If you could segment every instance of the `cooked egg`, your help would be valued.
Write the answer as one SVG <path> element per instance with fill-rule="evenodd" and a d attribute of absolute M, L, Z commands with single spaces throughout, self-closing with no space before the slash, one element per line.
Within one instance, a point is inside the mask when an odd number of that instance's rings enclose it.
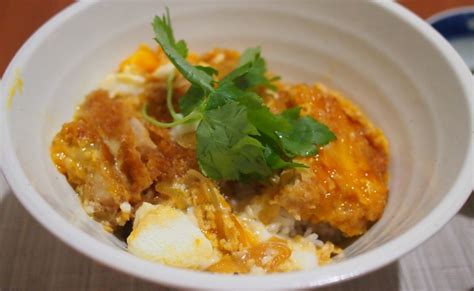
<path fill-rule="evenodd" d="M 160 65 L 160 61 L 158 52 L 152 50 L 151 48 L 144 44 L 141 44 L 138 48 L 133 54 L 122 62 L 119 67 L 119 72 L 132 71 L 144 72 L 151 73 Z"/>
<path fill-rule="evenodd" d="M 242 222 L 244 226 L 250 230 L 255 236 L 258 242 L 264 242 L 271 238 L 273 234 L 269 232 L 264 224 L 260 221 L 251 216 L 248 212 L 243 212 L 238 215 L 238 219 Z"/>
<path fill-rule="evenodd" d="M 175 70 L 175 68 L 173 64 L 172 63 L 168 63 L 158 67 L 152 74 L 153 75 L 158 78 L 163 78 L 161 79 L 167 78 L 169 74 Z"/>
<path fill-rule="evenodd" d="M 172 140 L 176 141 L 179 145 L 185 148 L 195 148 L 195 133 L 199 124 L 199 122 L 195 121 L 197 122 L 190 122 L 182 124 L 172 128 L 170 131 Z M 182 115 L 178 113 L 177 115 L 181 117 L 182 119 Z"/>
<path fill-rule="evenodd" d="M 288 244 L 291 250 L 291 255 L 288 260 L 282 267 L 285 271 L 310 270 L 318 267 L 318 260 L 315 245 L 311 242 L 303 238 L 295 238 L 297 239 L 288 240 Z"/>
<path fill-rule="evenodd" d="M 144 203 L 137 211 L 132 232 L 127 240 L 128 244 L 128 248 L 131 253 L 145 259 L 178 267 L 198 269 L 202 270 L 217 262 L 220 257 L 219 252 L 214 249 L 211 243 L 189 217 L 188 215 L 177 209 L 166 205 L 152 205 L 148 203 Z"/>
<path fill-rule="evenodd" d="M 144 91 L 144 85 L 146 78 L 138 74 L 127 72 L 122 73 L 109 74 L 100 84 L 100 88 L 109 92 L 110 96 L 123 95 L 129 95 L 136 96 L 140 94 Z"/>
<path fill-rule="evenodd" d="M 277 234 L 271 225 L 266 226 L 259 220 L 254 218 L 261 209 L 256 205 L 252 205 L 252 207 L 247 206 L 246 211 L 240 213 L 238 217 L 241 222 L 250 230 L 251 230 L 258 242 L 262 243 L 268 240 L 272 237 L 277 237 L 286 241 L 291 251 L 291 256 L 280 266 L 280 270 L 284 272 L 302 270 L 309 270 L 318 267 L 318 259 L 315 244 L 307 239 L 299 236 L 291 239 Z M 260 270 L 257 268 L 252 268 L 250 272 L 253 274 L 261 274 Z M 267 258 L 271 259 L 272 255 L 270 252 L 267 257 Z"/>

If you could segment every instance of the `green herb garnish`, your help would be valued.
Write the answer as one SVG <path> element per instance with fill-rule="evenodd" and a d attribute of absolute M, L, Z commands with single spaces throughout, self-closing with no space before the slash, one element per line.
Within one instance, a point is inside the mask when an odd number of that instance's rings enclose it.
<path fill-rule="evenodd" d="M 215 81 L 216 70 L 210 67 L 193 66 L 186 61 L 187 45 L 183 40 L 175 41 L 168 11 L 161 17 L 155 16 L 153 23 L 155 38 L 169 59 L 180 73 L 191 83 L 191 87 L 179 100 L 180 114 L 175 112 L 171 102 L 174 73 L 168 78 L 167 104 L 174 121 L 170 123 L 162 123 L 147 114 L 147 105 L 143 109 L 143 117 L 149 122 L 157 126 L 171 127 L 190 122 L 198 122 L 196 133 L 196 151 L 198 163 L 203 174 L 215 180 L 228 180 L 239 181 L 262 180 L 283 169 L 305 166 L 294 162 L 293 158 L 300 156 L 304 157 L 316 154 L 319 147 L 328 143 L 336 138 L 329 128 L 308 116 L 300 117 L 300 108 L 291 108 L 280 114 L 273 114 L 256 92 L 257 88 L 265 87 L 275 91 L 274 80 L 266 77 L 266 64 L 258 47 L 245 50 L 241 56 L 239 66 L 220 81 Z"/>

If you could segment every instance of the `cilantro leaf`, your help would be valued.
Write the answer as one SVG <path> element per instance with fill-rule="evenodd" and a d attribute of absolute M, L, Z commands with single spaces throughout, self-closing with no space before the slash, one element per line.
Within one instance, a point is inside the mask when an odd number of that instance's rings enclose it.
<path fill-rule="evenodd" d="M 237 88 L 233 83 L 229 82 L 221 82 L 215 92 L 211 93 L 208 98 L 206 106 L 206 110 L 214 109 L 224 105 L 229 102 L 236 101 L 236 99 L 243 91 Z"/>
<path fill-rule="evenodd" d="M 248 113 L 248 117 L 252 124 L 257 128 L 261 135 L 267 136 L 266 142 L 272 141 L 281 148 L 281 152 L 284 153 L 279 136 L 276 134 L 280 131 L 286 132 L 291 130 L 290 123 L 284 118 L 278 115 L 273 114 L 263 102 L 262 98 L 254 92 L 242 90 L 232 83 L 226 82 L 220 85 L 215 92 L 209 96 L 207 107 L 209 109 L 216 108 L 228 102 L 234 101 L 246 107 Z"/>
<path fill-rule="evenodd" d="M 263 102 L 262 98 L 254 92 L 242 90 L 232 83 L 226 82 L 218 87 L 216 91 L 208 98 L 207 109 L 217 108 L 229 102 L 237 102 L 247 109 L 249 121 L 258 129 L 260 135 L 265 136 L 266 140 L 263 144 L 273 143 L 273 149 L 278 149 L 279 155 L 282 156 L 282 160 L 292 158 L 298 156 L 309 156 L 317 153 L 318 147 L 326 144 L 335 139 L 335 135 L 324 125 L 318 122 L 309 116 L 300 117 L 300 108 L 295 108 L 289 109 L 279 115 L 274 115 Z"/>
<path fill-rule="evenodd" d="M 219 83 L 220 86 L 227 84 L 233 84 L 233 83 L 237 78 L 242 76 L 247 73 L 252 65 L 251 61 L 250 63 L 247 63 L 238 67 L 232 71 L 222 79 Z"/>
<path fill-rule="evenodd" d="M 210 92 L 214 89 L 212 85 L 214 82 L 212 76 L 188 63 L 183 53 L 187 50 L 185 43 L 180 41 L 181 42 L 176 43 L 173 35 L 169 14 L 165 14 L 161 18 L 156 15 L 152 24 L 155 34 L 155 40 L 158 42 L 169 59 L 181 73 L 191 84 L 201 88 L 206 92 Z"/>
<path fill-rule="evenodd" d="M 182 57 L 186 58 L 188 53 L 187 43 L 183 40 L 176 42 L 174 35 L 174 33 L 172 27 L 171 20 L 169 12 L 169 10 L 166 6 L 166 13 L 167 14 L 163 15 L 163 20 L 165 24 L 168 28 L 166 32 L 167 36 L 172 44 L 176 47 L 176 49 Z"/>
<path fill-rule="evenodd" d="M 201 104 L 205 97 L 205 93 L 199 86 L 192 85 L 188 90 L 179 100 L 179 106 L 181 114 L 187 115 L 193 111 L 197 107 Z M 197 66 L 195 67 L 211 76 L 218 74 L 218 71 L 211 67 Z"/>
<path fill-rule="evenodd" d="M 210 76 L 218 75 L 218 71 L 215 69 L 209 66 L 195 66 L 195 68 L 200 70 L 206 73 Z"/>
<path fill-rule="evenodd" d="M 188 50 L 186 42 L 183 40 L 179 40 L 175 45 L 176 49 L 180 55 L 184 58 L 186 58 L 188 54 Z"/>
<path fill-rule="evenodd" d="M 235 81 L 236 85 L 243 90 L 254 89 L 258 87 L 262 86 L 266 87 L 270 89 L 276 89 L 274 85 L 270 82 L 276 80 L 275 78 L 269 79 L 265 76 L 267 69 L 265 60 L 261 56 L 261 52 L 260 48 L 249 48 L 242 53 L 240 60 L 240 65 L 242 66 L 248 63 L 251 63 L 251 66 L 247 73 L 239 77 Z"/>
<path fill-rule="evenodd" d="M 225 84 L 229 82 L 233 82 L 239 89 L 244 90 L 252 90 L 262 86 L 271 89 L 276 89 L 272 82 L 277 79 L 273 78 L 270 80 L 265 76 L 267 69 L 265 60 L 261 56 L 261 51 L 259 47 L 255 48 L 251 48 L 247 49 L 242 53 L 239 63 L 239 67 L 227 75 L 220 83 Z"/>
<path fill-rule="evenodd" d="M 263 134 L 269 137 L 278 142 L 276 133 L 279 131 L 288 131 L 291 129 L 288 121 L 281 117 L 272 113 L 269 109 L 263 102 L 262 98 L 254 92 L 242 92 L 236 99 L 239 103 L 246 107 L 248 111 L 249 119 L 256 128 Z"/>
<path fill-rule="evenodd" d="M 289 158 L 288 160 L 290 161 L 285 160 L 281 157 L 285 156 L 281 154 L 274 143 L 270 141 L 264 142 L 261 143 L 265 145 L 264 154 L 264 155 L 267 165 L 273 170 L 281 170 L 291 168 L 295 168 L 306 167 L 305 165 L 298 163 L 292 162 Z M 261 141 L 263 139 L 261 138 L 257 138 Z"/>
<path fill-rule="evenodd" d="M 221 107 L 207 111 L 196 132 L 197 146 L 196 150 L 199 164 L 204 174 L 216 180 L 238 180 L 263 179 L 271 175 L 272 172 L 266 163 L 263 152 L 264 148 L 258 140 L 252 137 L 252 135 L 258 135 L 258 130 L 248 121 L 246 108 L 235 102 L 230 102 Z"/>
<path fill-rule="evenodd" d="M 186 116 L 186 115 L 190 114 L 193 110 L 201 104 L 204 99 L 205 95 L 204 91 L 199 87 L 194 85 L 193 84 L 179 100 L 179 103 L 180 113 Z"/>
<path fill-rule="evenodd" d="M 332 131 L 325 125 L 316 121 L 312 117 L 308 116 L 299 117 L 300 113 L 300 107 L 296 107 L 287 110 L 280 115 L 287 120 L 291 125 L 291 130 L 287 131 L 278 131 L 277 134 L 280 138 L 285 151 L 289 157 L 302 156 L 304 157 L 316 154 L 319 146 L 323 146 L 336 139 L 336 137 Z"/>
<path fill-rule="evenodd" d="M 255 47 L 257 48 L 248 48 L 241 54 L 239 62 L 239 66 L 242 66 L 248 63 L 250 63 L 254 62 L 256 58 L 260 57 L 260 55 L 261 51 L 259 47 Z"/>

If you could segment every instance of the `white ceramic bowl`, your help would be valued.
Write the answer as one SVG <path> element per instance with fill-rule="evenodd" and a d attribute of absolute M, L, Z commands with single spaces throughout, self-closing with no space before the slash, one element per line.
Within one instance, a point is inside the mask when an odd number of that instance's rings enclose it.
<path fill-rule="evenodd" d="M 217 1 L 213 2 L 173 1 L 169 3 L 176 34 L 187 40 L 192 49 L 201 52 L 214 47 L 227 47 L 239 49 L 260 45 L 272 71 L 282 75 L 285 81 L 308 82 L 321 81 L 343 92 L 361 107 L 374 122 L 384 130 L 390 142 L 391 152 L 389 201 L 382 219 L 346 250 L 346 258 L 342 261 L 313 271 L 259 276 L 243 276 L 221 275 L 177 269 L 141 260 L 127 252 L 123 243 L 103 231 L 100 226 L 85 215 L 73 190 L 54 167 L 49 156 L 49 142 L 63 123 L 71 119 L 75 108 L 106 74 L 116 68 L 119 61 L 132 52 L 140 42 L 153 43 L 150 23 L 154 14 L 164 13 L 163 5 L 156 2 L 137 2 L 95 1 L 76 3 L 49 21 L 30 38 L 16 55 L 5 73 L 1 89 L 1 164 L 8 181 L 20 201 L 38 221 L 64 242 L 88 256 L 118 270 L 155 282 L 185 287 L 220 288 L 267 287 L 278 288 L 320 286 L 358 276 L 390 263 L 420 244 L 442 227 L 462 206 L 473 186 L 473 84 L 469 71 L 460 58 L 445 40 L 419 18 L 393 2 L 357 1 Z M 11 108 L 5 104 L 17 69 L 24 84 L 23 92 L 15 94 Z"/>

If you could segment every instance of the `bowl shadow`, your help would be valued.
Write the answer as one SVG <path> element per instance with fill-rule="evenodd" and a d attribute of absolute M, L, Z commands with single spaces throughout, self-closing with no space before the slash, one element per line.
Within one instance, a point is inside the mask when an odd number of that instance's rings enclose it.
<path fill-rule="evenodd" d="M 472 191 L 469 198 L 468 199 L 463 206 L 459 212 L 459 214 L 460 214 L 469 218 L 474 218 L 474 191 Z"/>

